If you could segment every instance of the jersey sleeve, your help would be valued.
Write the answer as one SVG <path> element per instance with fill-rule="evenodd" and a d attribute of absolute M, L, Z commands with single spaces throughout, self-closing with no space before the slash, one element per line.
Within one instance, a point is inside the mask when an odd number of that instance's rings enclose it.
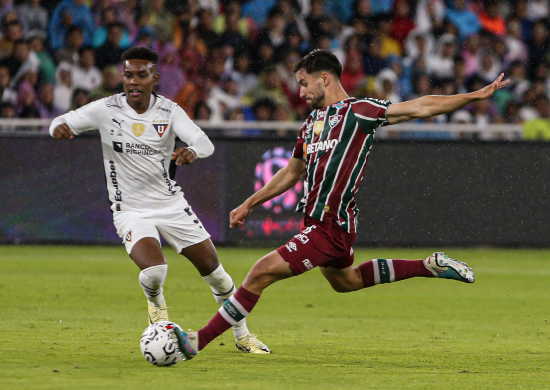
<path fill-rule="evenodd" d="M 95 101 L 75 110 L 69 112 L 59 117 L 61 119 L 68 125 L 72 132 L 78 135 L 83 132 L 98 129 L 100 124 L 101 112 L 104 106 L 104 102 L 102 98 L 101 100 Z"/>
<path fill-rule="evenodd" d="M 194 142 L 199 138 L 206 135 L 203 130 L 192 121 L 185 112 L 179 105 L 175 104 L 172 110 L 171 125 L 174 132 L 177 137 L 181 140 L 189 145 L 193 145 Z"/>
<path fill-rule="evenodd" d="M 352 103 L 351 106 L 353 112 L 358 122 L 360 129 L 367 134 L 374 134 L 375 129 L 383 125 L 387 124 L 387 110 L 391 102 L 387 100 L 382 100 L 370 98 L 365 98 Z"/>
<path fill-rule="evenodd" d="M 305 138 L 305 130 L 309 121 L 309 119 L 303 123 L 303 124 L 300 129 L 296 145 L 294 148 L 292 155 L 293 157 L 298 159 L 305 160 L 306 156 L 304 152 Z"/>

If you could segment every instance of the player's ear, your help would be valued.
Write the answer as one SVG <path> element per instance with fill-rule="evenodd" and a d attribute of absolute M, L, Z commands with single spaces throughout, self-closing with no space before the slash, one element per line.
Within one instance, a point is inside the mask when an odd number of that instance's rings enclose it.
<path fill-rule="evenodd" d="M 321 76 L 322 84 L 325 87 L 327 87 L 330 83 L 332 79 L 330 73 L 326 72 L 322 72 Z"/>
<path fill-rule="evenodd" d="M 156 85 L 159 80 L 160 76 L 160 75 L 157 71 L 157 74 L 156 72 L 153 78 L 153 85 Z"/>

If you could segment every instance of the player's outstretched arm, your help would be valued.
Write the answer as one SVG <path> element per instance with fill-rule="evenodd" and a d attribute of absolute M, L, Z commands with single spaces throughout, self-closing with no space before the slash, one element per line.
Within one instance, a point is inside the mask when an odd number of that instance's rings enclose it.
<path fill-rule="evenodd" d="M 454 111 L 466 105 L 478 100 L 483 100 L 492 96 L 495 91 L 504 87 L 509 83 L 509 80 L 502 81 L 504 74 L 502 73 L 493 83 L 477 91 L 465 94 L 459 94 L 446 96 L 430 95 L 413 100 L 390 105 L 387 111 L 388 124 L 394 124 L 415 119 L 432 117 Z"/>
<path fill-rule="evenodd" d="M 278 171 L 265 186 L 255 193 L 237 208 L 230 212 L 230 227 L 239 227 L 243 225 L 245 219 L 252 211 L 255 207 L 283 193 L 294 186 L 302 177 L 306 169 L 305 161 L 291 157 L 287 166 Z"/>

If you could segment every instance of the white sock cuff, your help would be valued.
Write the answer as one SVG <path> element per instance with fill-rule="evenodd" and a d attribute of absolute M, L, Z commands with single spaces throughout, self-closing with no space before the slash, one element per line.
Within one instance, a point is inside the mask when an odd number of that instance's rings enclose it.
<path fill-rule="evenodd" d="M 206 282 L 210 283 L 210 280 L 216 280 L 222 278 L 226 272 L 223 267 L 221 263 L 220 263 L 218 267 L 210 274 L 202 277 Z"/>
<path fill-rule="evenodd" d="M 168 265 L 166 264 L 149 267 L 142 270 L 139 275 L 139 280 L 142 285 L 146 287 L 156 289 L 161 288 L 167 275 L 167 271 Z"/>

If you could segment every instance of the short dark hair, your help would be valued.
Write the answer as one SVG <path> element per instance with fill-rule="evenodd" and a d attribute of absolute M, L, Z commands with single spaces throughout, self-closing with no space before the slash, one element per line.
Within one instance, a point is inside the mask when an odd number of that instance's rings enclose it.
<path fill-rule="evenodd" d="M 327 71 L 335 75 L 339 78 L 341 77 L 343 69 L 341 64 L 337 57 L 331 52 L 327 50 L 318 49 L 309 53 L 295 64 L 293 69 L 294 73 L 298 72 L 301 69 L 305 69 L 306 72 L 310 74 L 320 71 Z"/>
<path fill-rule="evenodd" d="M 130 60 L 134 59 L 141 60 L 146 60 L 151 62 L 156 65 L 157 65 L 159 59 L 159 55 L 153 50 L 146 47 L 134 47 L 129 49 L 122 53 L 121 58 L 122 61 Z"/>

